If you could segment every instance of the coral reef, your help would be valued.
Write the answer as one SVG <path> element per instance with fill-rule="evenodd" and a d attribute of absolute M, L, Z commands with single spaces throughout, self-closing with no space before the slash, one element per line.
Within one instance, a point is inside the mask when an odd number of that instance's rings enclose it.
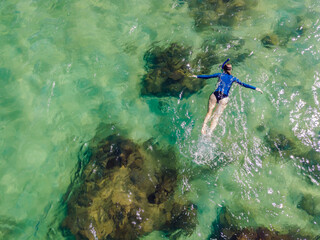
<path fill-rule="evenodd" d="M 169 96 L 180 97 L 188 97 L 203 88 L 206 83 L 203 79 L 191 78 L 190 74 L 208 74 L 210 71 L 212 66 L 224 62 L 229 56 L 235 64 L 237 64 L 245 60 L 249 55 L 249 51 L 240 51 L 244 44 L 244 40 L 234 38 L 231 36 L 225 36 L 220 39 L 204 41 L 200 50 L 196 57 L 192 60 L 189 60 L 191 53 L 191 49 L 175 43 L 170 44 L 167 48 L 156 46 L 153 47 L 145 53 L 144 58 L 146 63 L 145 68 L 147 72 L 142 79 L 142 90 L 141 92 L 143 96 L 150 95 L 158 97 Z M 221 51 L 217 48 L 228 49 L 227 51 Z"/>
<path fill-rule="evenodd" d="M 195 66 L 196 70 L 199 74 L 202 74 L 209 73 L 212 66 L 221 62 L 220 58 L 217 55 L 216 46 L 214 45 L 209 44 L 209 45 L 204 43 L 202 46 L 201 52 L 199 52 L 193 61 L 193 66 Z"/>
<path fill-rule="evenodd" d="M 185 0 L 188 2 L 191 14 L 195 20 L 196 29 L 201 30 L 208 27 L 215 25 L 233 26 L 237 24 L 246 19 L 248 15 L 248 11 L 257 4 L 257 0 L 205 0 L 200 2 L 196 0 Z"/>
<path fill-rule="evenodd" d="M 114 134 L 98 142 L 96 147 L 92 147 L 90 160 L 84 169 L 79 180 L 80 185 L 71 188 L 67 202 L 68 214 L 62 225 L 64 229 L 68 229 L 77 239 L 136 239 L 153 231 L 157 230 L 164 231 L 169 235 L 174 234 L 175 236 L 183 234 L 187 235 L 192 233 L 197 223 L 196 206 L 175 193 L 177 182 L 177 173 L 175 169 L 175 155 L 173 151 L 164 151 L 149 142 L 139 145 L 118 135 Z"/>
<path fill-rule="evenodd" d="M 147 74 L 143 78 L 143 82 L 142 95 L 153 95 L 158 97 L 169 96 L 181 97 L 180 95 L 187 97 L 201 89 L 206 83 L 202 80 L 189 77 L 191 73 L 188 66 L 188 61 L 190 54 L 190 49 L 174 43 L 173 42 L 170 46 L 164 49 L 158 46 L 155 46 L 145 53 L 144 58 L 146 65 Z"/>
<path fill-rule="evenodd" d="M 279 152 L 289 152 L 294 149 L 294 142 L 285 136 L 284 134 L 276 132 L 275 130 L 270 130 L 268 134 L 266 135 L 265 140 L 268 146 L 271 148 L 272 152 L 278 153 Z"/>
<path fill-rule="evenodd" d="M 271 47 L 280 45 L 278 36 L 274 33 L 270 33 L 272 34 L 268 34 L 264 36 L 261 40 L 262 43 L 264 47 L 268 48 L 272 48 Z"/>
<path fill-rule="evenodd" d="M 231 35 L 225 34 L 227 35 L 221 34 L 222 35 L 214 39 L 208 39 L 204 41 L 201 47 L 201 51 L 197 55 L 193 61 L 191 65 L 198 73 L 203 74 L 209 73 L 213 65 L 220 64 L 228 58 L 232 59 L 232 64 L 236 65 L 242 62 L 249 56 L 250 52 L 249 50 L 242 50 L 245 43 L 243 39 L 236 38 Z"/>
<path fill-rule="evenodd" d="M 309 178 L 310 178 L 311 182 L 320 182 L 320 154 L 315 150 L 303 144 L 298 144 L 294 136 L 288 136 L 282 133 L 277 131 L 278 130 L 271 129 L 267 131 L 263 126 L 258 126 L 257 130 L 261 132 L 266 132 L 264 139 L 267 145 L 270 149 L 272 154 L 277 157 L 284 157 L 287 159 L 295 158 L 300 163 L 298 164 L 302 166 L 301 170 L 302 174 Z"/>
<path fill-rule="evenodd" d="M 280 19 L 273 32 L 269 33 L 265 35 L 261 38 L 262 45 L 267 48 L 272 48 L 278 46 L 286 46 L 288 42 L 289 42 L 291 38 L 296 38 L 302 35 L 305 30 L 304 23 L 304 19 L 298 16 L 291 17 L 289 16 L 284 16 L 284 17 Z"/>
<path fill-rule="evenodd" d="M 237 38 L 231 35 L 232 36 L 225 36 L 219 39 L 217 39 L 217 44 L 215 52 L 215 54 L 219 56 L 218 61 L 220 64 L 226 60 L 228 58 L 230 58 L 232 62 L 230 62 L 234 65 L 237 65 L 244 61 L 245 61 L 246 58 L 250 56 L 251 51 L 245 48 L 244 47 L 245 43 L 245 39 Z"/>
<path fill-rule="evenodd" d="M 297 235 L 298 231 L 292 231 L 292 233 L 284 234 L 279 233 L 273 230 L 264 227 L 250 228 L 242 228 L 237 226 L 236 222 L 232 213 L 230 213 L 226 207 L 223 207 L 219 215 L 218 219 L 214 222 L 212 226 L 213 230 L 212 234 L 208 239 L 229 240 L 229 239 L 236 240 L 295 240 L 302 236 Z M 306 238 L 301 238 L 304 239 Z"/>
<path fill-rule="evenodd" d="M 304 151 L 297 151 L 293 154 L 301 166 L 300 170 L 303 176 L 304 175 L 305 176 L 310 184 L 314 184 L 319 185 L 320 179 L 320 156 L 319 152 L 318 152 L 313 149 L 310 149 L 305 147 Z"/>

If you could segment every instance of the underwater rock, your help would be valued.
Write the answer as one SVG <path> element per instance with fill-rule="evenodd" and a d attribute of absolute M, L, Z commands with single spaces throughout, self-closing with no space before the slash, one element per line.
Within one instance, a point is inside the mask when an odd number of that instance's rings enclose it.
<path fill-rule="evenodd" d="M 21 239 L 21 234 L 24 233 L 24 229 L 25 229 L 27 224 L 27 220 L 23 221 L 18 221 L 11 217 L 3 215 L 0 215 L 0 239 L 19 239 L 19 235 Z"/>
<path fill-rule="evenodd" d="M 316 166 L 317 164 L 320 166 L 320 153 L 312 148 L 300 143 L 297 140 L 294 135 L 290 134 L 290 136 L 286 135 L 282 133 L 276 129 L 272 128 L 268 130 L 266 128 L 263 124 L 256 127 L 256 131 L 263 132 L 266 134 L 264 138 L 266 145 L 270 148 L 273 153 L 277 154 L 280 152 L 287 156 L 299 158 L 301 163 L 304 165 L 314 165 L 315 170 L 319 168 L 320 172 L 320 167 Z"/>
<path fill-rule="evenodd" d="M 144 58 L 146 65 L 147 74 L 143 77 L 142 88 L 142 95 L 151 95 L 159 97 L 168 96 L 181 97 L 181 93 L 185 97 L 187 97 L 201 89 L 205 84 L 204 80 L 189 77 L 191 73 L 188 66 L 188 61 L 190 54 L 190 49 L 174 43 L 173 42 L 170 46 L 164 49 L 158 46 L 154 47 L 145 53 Z"/>
<path fill-rule="evenodd" d="M 220 63 L 219 59 L 213 51 L 202 51 L 204 52 L 200 52 L 193 61 L 193 65 L 196 66 L 197 72 L 204 74 L 209 73 L 211 68 L 214 64 L 216 64 Z"/>
<path fill-rule="evenodd" d="M 186 0 L 188 4 L 191 11 L 191 14 L 195 20 L 195 25 L 197 30 L 201 30 L 208 27 L 215 25 L 233 26 L 239 24 L 249 16 L 248 11 L 257 5 L 258 0 L 206 0 L 202 1 L 192 0 Z"/>
<path fill-rule="evenodd" d="M 192 62 L 191 66 L 200 74 L 205 74 L 210 73 L 212 66 L 223 63 L 227 58 L 231 59 L 233 64 L 236 65 L 244 61 L 250 55 L 250 51 L 246 50 L 242 50 L 246 40 L 240 39 L 229 35 L 225 35 L 221 37 L 216 39 L 209 39 L 204 41 L 201 47 L 201 51 L 200 51 Z"/>
<path fill-rule="evenodd" d="M 266 130 L 264 126 L 258 126 L 256 129 L 261 132 L 266 132 L 264 139 L 266 144 L 270 149 L 272 154 L 277 157 L 284 157 L 284 159 L 298 161 L 299 169 L 302 175 L 306 177 L 307 183 L 319 185 L 320 181 L 320 153 L 312 148 L 305 145 L 296 140 L 294 136 L 291 135 L 290 137 L 274 129 Z"/>
<path fill-rule="evenodd" d="M 267 144 L 271 149 L 272 152 L 278 154 L 279 152 L 284 153 L 290 152 L 290 151 L 294 149 L 294 142 L 285 136 L 284 134 L 276 132 L 276 131 L 271 129 L 265 137 L 265 140 Z"/>
<path fill-rule="evenodd" d="M 212 66 L 221 62 L 221 60 L 217 53 L 217 40 L 215 39 L 213 40 L 205 40 L 202 45 L 200 51 L 192 62 L 192 67 L 194 67 L 199 74 L 205 74 L 209 73 Z"/>
<path fill-rule="evenodd" d="M 261 124 L 262 125 L 257 126 L 256 129 L 258 132 L 264 132 L 266 128 L 265 127 L 265 126 Z"/>
<path fill-rule="evenodd" d="M 258 228 L 249 227 L 245 228 L 237 226 L 237 223 L 232 213 L 224 206 L 220 211 L 219 215 L 216 221 L 212 225 L 213 230 L 211 235 L 208 239 L 228 240 L 232 239 L 233 240 L 293 240 L 300 239 L 301 236 L 296 234 L 300 231 L 288 231 L 291 233 L 286 234 L 282 234 L 274 230 L 271 230 L 265 227 L 256 227 Z M 301 239 L 307 239 L 302 237 Z"/>
<path fill-rule="evenodd" d="M 286 46 L 289 41 L 289 37 L 291 36 L 282 36 L 277 34 L 273 32 L 273 33 L 268 34 L 264 36 L 261 40 L 262 44 L 265 48 L 272 48 L 278 46 Z"/>
<path fill-rule="evenodd" d="M 300 164 L 303 166 L 301 169 L 302 174 L 307 177 L 308 181 L 312 184 L 316 184 L 319 185 L 320 179 L 320 153 L 313 149 L 311 149 L 304 152 L 301 151 L 296 153 L 295 155 L 298 159 Z"/>
<path fill-rule="evenodd" d="M 244 39 L 237 39 L 233 37 L 227 36 L 227 39 L 209 40 L 205 41 L 202 45 L 201 50 L 193 60 L 189 61 L 191 54 L 191 49 L 187 48 L 175 43 L 170 44 L 170 46 L 166 48 L 156 46 L 147 51 L 144 56 L 144 59 L 146 63 L 145 68 L 147 72 L 142 79 L 142 87 L 141 94 L 145 96 L 150 95 L 158 97 L 171 96 L 180 98 L 183 97 L 188 97 L 203 88 L 207 82 L 202 79 L 193 78 L 189 75 L 198 74 L 209 74 L 213 65 L 224 62 L 227 58 L 231 58 L 234 64 L 238 64 L 250 56 L 250 51 L 240 51 L 244 44 Z M 221 46 L 221 49 L 228 49 L 227 51 L 223 50 L 217 50 L 217 46 Z M 193 68 L 194 72 L 190 72 Z"/>
<path fill-rule="evenodd" d="M 278 46 L 279 44 L 279 40 L 277 35 L 273 33 L 269 34 L 268 34 L 264 36 L 261 40 L 262 43 L 264 47 L 269 48 L 273 47 L 274 46 Z"/>
<path fill-rule="evenodd" d="M 168 235 L 178 233 L 187 235 L 192 233 L 197 223 L 197 211 L 195 205 L 182 198 L 175 193 L 177 182 L 177 173 L 175 169 L 175 155 L 173 151 L 165 151 L 158 149 L 158 147 L 147 142 L 141 146 L 129 140 L 118 135 L 111 135 L 97 144 L 92 150 L 90 160 L 84 169 L 79 180 L 80 186 L 71 188 L 67 202 L 68 214 L 62 225 L 64 229 L 68 229 L 77 239 L 136 239 L 153 231 L 165 231 Z"/>
<path fill-rule="evenodd" d="M 274 231 L 272 231 L 266 228 L 260 228 L 256 229 L 250 228 L 246 228 L 239 230 L 235 230 L 228 228 L 224 229 L 222 229 L 219 236 L 215 236 L 215 239 L 222 240 L 230 240 L 228 239 L 237 240 L 294 240 L 298 239 L 289 235 L 281 235 Z"/>
<path fill-rule="evenodd" d="M 267 48 L 271 48 L 275 46 L 286 46 L 290 39 L 300 37 L 305 31 L 304 20 L 302 17 L 296 16 L 292 17 L 288 16 L 283 16 L 279 21 L 273 32 L 265 35 L 261 40 L 263 46 Z"/>

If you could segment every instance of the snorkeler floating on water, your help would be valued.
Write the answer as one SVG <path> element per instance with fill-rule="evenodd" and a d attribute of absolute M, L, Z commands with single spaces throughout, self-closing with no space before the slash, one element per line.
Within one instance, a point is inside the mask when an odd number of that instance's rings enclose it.
<path fill-rule="evenodd" d="M 210 75 L 192 75 L 192 77 L 202 78 L 206 79 L 213 78 L 219 78 L 218 86 L 216 90 L 211 94 L 209 98 L 208 109 L 202 128 L 201 133 L 206 135 L 206 128 L 208 120 L 209 120 L 213 114 L 213 118 L 210 126 L 209 135 L 211 135 L 213 131 L 216 127 L 219 119 L 227 105 L 229 100 L 228 94 L 233 82 L 235 82 L 242 86 L 255 90 L 261 93 L 263 93 L 261 89 L 255 87 L 245 83 L 243 83 L 235 77 L 231 75 L 232 65 L 230 64 L 226 64 L 230 59 L 224 62 L 221 68 L 223 69 L 223 73 L 217 73 Z M 214 111 L 213 110 L 217 103 L 218 105 Z"/>

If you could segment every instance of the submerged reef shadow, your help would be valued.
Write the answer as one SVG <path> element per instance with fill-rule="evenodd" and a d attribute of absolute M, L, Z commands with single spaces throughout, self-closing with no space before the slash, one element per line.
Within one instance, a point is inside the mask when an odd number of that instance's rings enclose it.
<path fill-rule="evenodd" d="M 1 215 L 0 218 L 0 238 L 3 239 L 17 239 L 19 235 L 23 233 L 26 226 L 25 227 L 26 223 L 25 222 L 17 221 L 11 217 Z"/>
<path fill-rule="evenodd" d="M 208 74 L 213 66 L 222 62 L 227 58 L 231 58 L 235 65 L 240 63 L 250 56 L 250 50 L 241 50 L 246 42 L 242 39 L 236 38 L 229 35 L 224 35 L 223 37 L 215 39 L 206 39 L 203 43 L 196 56 L 192 60 L 193 49 L 189 47 L 176 43 L 172 43 L 168 46 L 160 46 L 155 43 L 153 45 L 149 50 L 145 52 L 144 57 L 146 74 L 143 76 L 141 84 L 141 95 L 146 96 L 165 97 L 169 96 L 178 98 L 189 97 L 193 94 L 200 91 L 207 83 L 202 79 L 194 78 L 190 75 L 199 74 Z M 221 49 L 229 49 L 226 51 Z"/>
<path fill-rule="evenodd" d="M 13 73 L 10 69 L 6 68 L 0 68 L 0 82 L 3 87 L 0 90 L 1 97 L 0 102 L 0 106 L 2 109 L 2 120 L 7 119 L 18 119 L 22 117 L 24 107 L 23 107 L 21 101 L 20 103 L 19 98 L 15 97 L 12 93 L 12 89 L 14 86 L 16 81 L 15 77 Z"/>
<path fill-rule="evenodd" d="M 249 57 L 251 56 L 251 51 L 245 48 L 245 39 L 235 37 L 230 34 L 226 33 L 227 34 L 222 34 L 212 37 L 205 39 L 202 44 L 200 51 L 192 62 L 192 66 L 195 70 L 201 74 L 205 74 L 210 72 L 212 66 L 217 65 L 223 63 L 226 59 L 230 59 L 233 65 L 237 66 L 243 62 Z M 222 69 L 218 68 L 218 70 L 219 71 Z"/>
<path fill-rule="evenodd" d="M 270 149 L 270 153 L 277 160 L 281 159 L 284 163 L 291 162 L 294 164 L 294 162 L 298 162 L 299 170 L 304 177 L 307 182 L 313 185 L 314 184 L 318 185 L 320 182 L 320 153 L 311 147 L 309 147 L 300 142 L 294 135 L 290 134 L 290 136 L 286 134 L 279 130 L 273 129 L 266 129 L 264 125 L 260 125 L 256 129 L 261 133 L 265 134 L 264 139 L 265 145 Z"/>
<path fill-rule="evenodd" d="M 240 226 L 238 218 L 225 206 L 218 210 L 218 216 L 216 220 L 212 224 L 212 232 L 208 239 L 209 240 L 217 239 L 218 240 L 253 240 L 286 240 L 309 239 L 315 239 L 311 236 L 307 236 L 299 233 L 299 229 L 287 229 L 286 233 L 282 233 L 275 230 L 274 229 L 261 226 L 253 227 L 244 227 Z"/>
<path fill-rule="evenodd" d="M 185 0 L 188 4 L 190 11 L 190 15 L 194 18 L 196 30 L 201 31 L 214 26 L 221 25 L 229 27 L 234 26 L 240 23 L 248 18 L 250 11 L 253 7 L 257 5 L 258 1 L 256 0 L 206 0 L 202 1 L 192 0 Z"/>
<path fill-rule="evenodd" d="M 70 187 L 66 195 L 67 215 L 61 226 L 66 236 L 72 234 L 78 239 L 136 239 L 154 231 L 163 231 L 169 236 L 191 235 L 197 224 L 197 207 L 175 191 L 177 186 L 179 177 L 176 168 L 176 155 L 173 149 L 167 148 L 163 149 L 156 143 L 152 139 L 141 144 L 136 143 L 125 137 L 121 133 L 114 129 L 111 134 L 103 137 L 101 133 L 91 141 L 87 156 L 89 160 L 77 176 L 77 184 Z"/>
<path fill-rule="evenodd" d="M 167 47 L 162 47 L 155 45 L 150 48 L 144 55 L 144 59 L 146 63 L 145 66 L 147 73 L 142 80 L 142 90 L 141 92 L 142 96 L 154 96 L 158 97 L 171 96 L 181 98 L 182 96 L 187 97 L 201 89 L 205 85 L 204 81 L 190 77 L 191 73 L 189 59 L 191 56 L 191 48 L 176 43 L 172 43 Z"/>
<path fill-rule="evenodd" d="M 304 34 L 306 30 L 304 24 L 305 26 L 304 18 L 300 16 L 284 16 L 279 20 L 274 29 L 271 33 L 267 33 L 261 38 L 261 42 L 264 47 L 270 49 L 276 47 L 286 47 L 290 40 L 291 39 L 295 39 L 299 38 Z"/>

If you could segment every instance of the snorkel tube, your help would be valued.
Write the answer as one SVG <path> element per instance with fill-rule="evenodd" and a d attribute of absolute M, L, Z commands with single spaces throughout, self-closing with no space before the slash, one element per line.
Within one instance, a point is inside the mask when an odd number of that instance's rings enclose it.
<path fill-rule="evenodd" d="M 230 60 L 229 58 L 222 64 L 221 69 L 223 72 L 224 68 L 225 64 Z"/>

